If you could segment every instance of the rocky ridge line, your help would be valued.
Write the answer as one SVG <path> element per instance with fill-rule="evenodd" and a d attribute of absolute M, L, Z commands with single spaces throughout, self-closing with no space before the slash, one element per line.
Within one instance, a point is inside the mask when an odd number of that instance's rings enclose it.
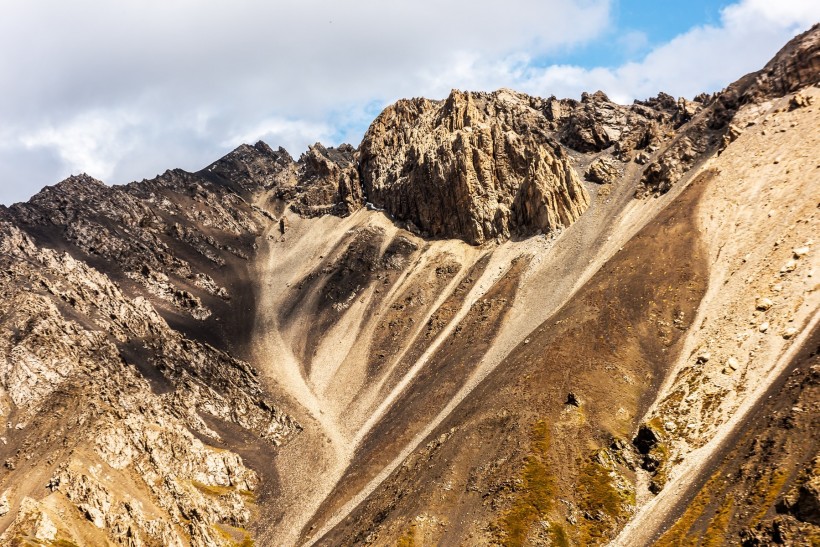
<path fill-rule="evenodd" d="M 589 198 L 561 147 L 545 133 L 537 130 L 542 114 L 532 107 L 530 98 L 503 90 L 492 94 L 454 92 L 443 102 L 438 103 L 422 99 L 400 102 L 386 109 L 371 126 L 362 141 L 360 162 L 364 186 L 370 201 L 397 219 L 408 221 L 421 232 L 434 237 L 457 237 L 475 245 L 496 238 L 507 239 L 514 234 L 526 235 L 554 230 L 573 223 L 589 205 Z"/>

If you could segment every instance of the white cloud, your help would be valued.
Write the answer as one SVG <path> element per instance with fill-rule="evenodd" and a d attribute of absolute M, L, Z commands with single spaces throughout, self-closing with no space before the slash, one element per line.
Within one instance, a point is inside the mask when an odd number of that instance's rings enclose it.
<path fill-rule="evenodd" d="M 508 73 L 516 79 L 515 85 L 520 89 L 536 94 L 555 94 L 561 96 L 577 96 L 583 91 L 603 90 L 614 100 L 625 102 L 638 98 L 646 98 L 662 91 L 678 96 L 692 97 L 698 93 L 718 91 L 745 74 L 758 70 L 794 35 L 820 20 L 820 3 L 801 0 L 744 0 L 721 11 L 721 25 L 695 27 L 653 50 L 640 61 L 627 63 L 614 69 L 586 69 L 568 66 L 552 66 L 545 69 L 529 69 L 521 73 L 511 66 Z"/>
<path fill-rule="evenodd" d="M 92 111 L 83 114 L 59 126 L 48 126 L 20 136 L 19 141 L 26 149 L 49 148 L 54 149 L 67 167 L 73 173 L 84 171 L 93 172 L 99 178 L 107 178 L 112 174 L 118 162 L 137 144 L 126 135 L 127 129 L 139 125 L 139 119 L 116 111 L 111 113 Z"/>
<path fill-rule="evenodd" d="M 109 182 L 125 182 L 178 166 L 189 169 L 201 167 L 245 140 L 263 138 L 298 155 L 307 143 L 335 137 L 357 139 L 374 103 L 381 106 L 402 96 L 439 93 L 462 58 L 468 57 L 481 64 L 520 50 L 545 53 L 593 39 L 608 26 L 610 0 L 508 0 L 503 6 L 490 0 L 417 0 L 413 2 L 301 0 L 216 0 L 208 3 L 192 0 L 42 0 L 4 3 L 0 25 L 0 101 L 1 131 L 14 137 L 0 143 L 0 188 L 13 186 L 10 178 L 24 172 L 32 191 L 80 169 Z M 50 152 L 58 160 L 23 166 L 6 164 L 8 157 L 29 158 Z M 426 74 L 435 74 L 441 81 L 432 81 Z"/>
<path fill-rule="evenodd" d="M 203 167 L 238 144 L 262 139 L 275 147 L 283 144 L 295 157 L 317 139 L 333 146 L 343 139 L 357 143 L 366 124 L 386 104 L 404 96 L 442 97 L 453 88 L 487 90 L 508 87 L 538 95 L 579 96 L 581 91 L 602 89 L 617 101 L 649 96 L 663 90 L 681 96 L 716 90 L 746 72 L 760 68 L 791 35 L 820 18 L 820 4 L 798 0 L 743 0 L 723 10 L 720 25 L 697 27 L 648 53 L 643 59 L 613 69 L 566 66 L 535 67 L 534 61 L 612 33 L 610 11 L 616 0 L 509 0 L 502 5 L 488 0 L 417 0 L 413 2 L 300 0 L 265 2 L 250 0 L 121 0 L 115 3 L 102 0 L 7 2 L 0 28 L 0 96 L 0 203 L 22 198 L 80 169 L 109 182 L 123 183 L 177 167 L 193 170 Z M 622 35 L 612 47 L 645 52 L 645 36 L 637 32 Z"/>

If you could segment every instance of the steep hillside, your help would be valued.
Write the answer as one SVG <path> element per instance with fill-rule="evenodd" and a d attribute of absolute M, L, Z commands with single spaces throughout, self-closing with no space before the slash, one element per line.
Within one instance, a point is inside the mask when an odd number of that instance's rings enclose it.
<path fill-rule="evenodd" d="M 5 417 L 0 435 L 0 543 L 15 545 L 473 545 L 812 544 L 818 536 L 817 425 L 818 218 L 820 26 L 791 41 L 766 67 L 713 96 L 677 100 L 665 94 L 624 107 L 597 92 L 576 100 L 532 97 L 504 89 L 490 94 L 454 91 L 444 101 L 402 100 L 376 118 L 358 148 L 313 146 L 297 160 L 263 143 L 241 146 L 195 174 L 177 170 L 124 186 L 108 186 L 82 174 L 45 189 L 28 202 L 0 208 L 0 409 Z"/>

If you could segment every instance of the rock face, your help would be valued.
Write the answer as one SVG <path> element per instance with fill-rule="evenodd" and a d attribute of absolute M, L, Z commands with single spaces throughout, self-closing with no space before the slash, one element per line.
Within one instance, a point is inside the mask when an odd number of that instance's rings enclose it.
<path fill-rule="evenodd" d="M 711 123 L 712 127 L 725 126 L 740 106 L 752 102 L 760 102 L 764 100 L 785 95 L 820 82 L 820 24 L 815 24 L 811 29 L 798 36 L 785 45 L 771 61 L 760 71 L 747 75 L 731 85 L 717 97 L 715 111 Z"/>
<path fill-rule="evenodd" d="M 620 175 L 620 173 L 613 161 L 602 158 L 599 158 L 592 162 L 585 175 L 586 180 L 600 184 L 610 184 L 616 181 Z"/>
<path fill-rule="evenodd" d="M 760 71 L 747 75 L 731 85 L 715 97 L 701 99 L 710 107 L 691 117 L 692 121 L 673 141 L 644 172 L 637 195 L 664 194 L 690 169 L 699 161 L 722 144 L 724 148 L 739 135 L 739 129 L 730 123 L 741 106 L 777 97 L 820 82 L 820 24 L 792 40 Z"/>
<path fill-rule="evenodd" d="M 240 192 L 251 193 L 270 189 L 275 197 L 299 215 L 308 218 L 329 214 L 340 216 L 347 216 L 365 205 L 356 162 L 356 149 L 345 143 L 336 148 L 326 148 L 317 142 L 296 161 L 281 146 L 276 152 L 265 143 L 260 141 L 253 146 L 242 145 L 198 174 Z"/>
<path fill-rule="evenodd" d="M 363 206 L 364 198 L 355 157 L 355 149 L 349 145 L 343 145 L 338 148 L 327 148 L 317 143 L 301 156 L 296 168 L 299 183 L 292 188 L 279 190 L 277 196 L 291 202 L 291 209 L 304 217 L 313 217 L 329 214 L 340 216 L 347 216 Z"/>
<path fill-rule="evenodd" d="M 109 537 L 153 544 L 219 545 L 223 543 L 213 524 L 245 525 L 250 515 L 246 501 L 259 482 L 255 472 L 247 468 L 236 453 L 207 446 L 197 436 L 221 443 L 222 435 L 205 421 L 216 420 L 242 428 L 272 447 L 294 437 L 301 427 L 266 401 L 251 367 L 214 348 L 185 338 L 169 327 L 145 298 L 128 299 L 108 277 L 65 253 L 39 248 L 21 230 L 0 220 L 0 408 L 9 420 L 4 436 L 13 438 L 20 449 L 5 459 L 8 470 L 31 459 L 37 465 L 30 473 L 49 473 L 48 488 L 57 501 L 75 506 L 95 528 L 106 530 Z M 48 529 L 50 541 L 70 525 L 32 501 L 30 513 L 22 512 L 0 540 Z M 0 500 L 0 509 L 8 513 L 10 505 L 8 489 Z"/>
<path fill-rule="evenodd" d="M 244 526 L 248 521 L 259 479 L 236 452 L 215 447 L 240 430 L 271 451 L 295 437 L 302 427 L 267 398 L 251 365 L 222 350 L 236 334 L 217 326 L 230 317 L 231 302 L 243 292 L 236 282 L 255 251 L 254 240 L 273 218 L 242 198 L 262 189 L 255 182 L 269 175 L 249 153 L 245 162 L 237 162 L 237 176 L 231 181 L 172 170 L 153 180 L 113 188 L 85 175 L 72 177 L 9 209 L 0 208 L 0 411 L 7 417 L 0 455 L 7 469 L 42 478 L 33 486 L 17 476 L 8 477 L 0 510 L 17 514 L 0 541 L 25 536 L 76 541 L 76 525 L 64 510 L 77 511 L 94 530 L 79 544 L 104 544 L 107 539 L 138 545 L 230 545 L 215 526 Z M 190 337 L 169 325 L 166 318 L 178 326 L 187 324 Z M 47 499 L 39 500 L 47 483 Z M 52 512 L 55 503 L 64 509 Z"/>
<path fill-rule="evenodd" d="M 436 237 L 456 237 L 476 245 L 497 237 L 506 239 L 515 234 L 525 235 L 553 230 L 573 223 L 589 205 L 589 198 L 567 156 L 558 143 L 546 133 L 547 121 L 533 98 L 505 90 L 489 94 L 453 91 L 445 101 L 437 102 L 421 99 L 401 101 L 385 110 L 371 125 L 362 142 L 360 156 L 362 178 L 369 201 L 395 218 L 412 223 L 423 233 Z"/>

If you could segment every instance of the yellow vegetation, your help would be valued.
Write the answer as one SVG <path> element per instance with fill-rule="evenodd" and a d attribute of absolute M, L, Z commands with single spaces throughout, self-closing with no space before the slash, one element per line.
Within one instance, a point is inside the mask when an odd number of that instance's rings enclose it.
<path fill-rule="evenodd" d="M 582 513 L 598 517 L 592 520 L 584 519 L 579 526 L 579 538 L 582 545 L 600 544 L 608 540 L 608 534 L 620 520 L 628 518 L 629 514 L 628 505 L 634 503 L 634 493 L 624 492 L 617 488 L 608 469 L 593 459 L 585 464 L 581 470 L 578 481 L 578 504 Z"/>
<path fill-rule="evenodd" d="M 198 481 L 191 481 L 191 484 L 203 493 L 209 496 L 216 497 L 222 496 L 231 492 L 235 492 L 239 494 L 247 501 L 254 502 L 255 497 L 252 491 L 246 490 L 241 490 L 226 486 L 210 485 L 205 484 Z"/>
<path fill-rule="evenodd" d="M 552 506 L 555 495 L 555 477 L 549 472 L 548 457 L 550 442 L 549 425 L 543 420 L 537 422 L 532 429 L 530 448 L 520 479 L 520 486 L 512 506 L 501 519 L 499 525 L 502 533 L 501 542 L 505 547 L 511 547 L 524 545 L 532 525 L 537 521 L 545 519 Z M 563 529 L 551 527 L 554 536 L 564 536 Z"/>
<path fill-rule="evenodd" d="M 716 473 L 703 487 L 691 502 L 686 511 L 677 521 L 655 544 L 656 547 L 677 547 L 693 543 L 684 541 L 691 528 L 696 521 L 704 512 L 711 500 L 711 493 L 720 491 L 719 485 L 720 479 L 720 474 Z"/>
<path fill-rule="evenodd" d="M 727 495 L 721 507 L 711 521 L 704 536 L 703 547 L 720 547 L 725 544 L 727 530 L 729 525 L 735 500 L 733 496 Z"/>
<path fill-rule="evenodd" d="M 416 545 L 415 540 L 415 529 L 413 525 L 397 540 L 397 547 L 413 547 Z"/>

